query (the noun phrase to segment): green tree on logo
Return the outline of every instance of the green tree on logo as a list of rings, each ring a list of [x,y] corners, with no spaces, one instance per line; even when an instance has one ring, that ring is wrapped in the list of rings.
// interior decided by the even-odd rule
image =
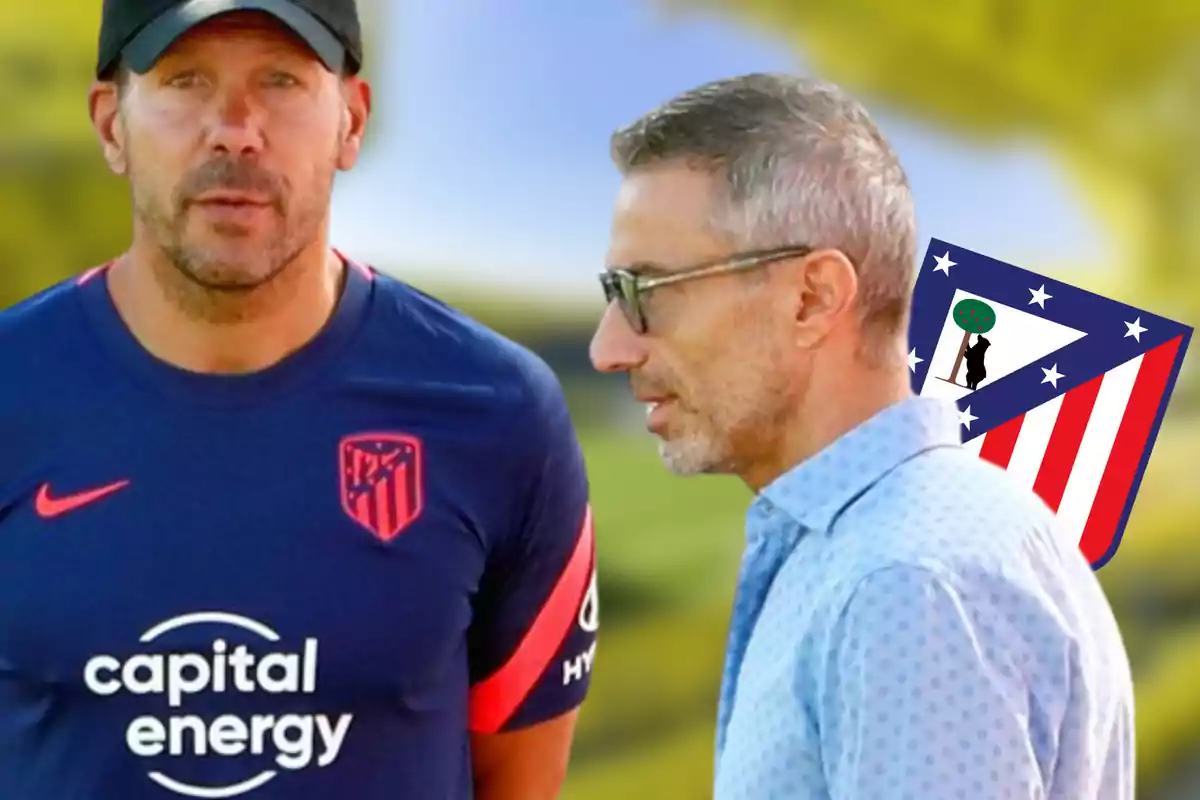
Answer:
[[[948,381],[957,384],[957,376],[972,334],[983,334],[991,331],[995,324],[995,312],[987,303],[976,299],[963,299],[956,304],[953,311],[953,318],[955,323],[964,333],[954,366]]]

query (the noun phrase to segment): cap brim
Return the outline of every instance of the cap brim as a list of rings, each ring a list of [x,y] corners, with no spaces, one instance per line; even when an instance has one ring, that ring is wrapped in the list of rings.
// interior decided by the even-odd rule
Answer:
[[[274,16],[308,44],[327,68],[334,72],[341,72],[347,55],[344,46],[323,23],[303,8],[287,0],[190,0],[172,7],[143,28],[121,51],[124,64],[137,73],[148,72],[173,42],[193,27],[218,15],[236,11],[261,11]]]

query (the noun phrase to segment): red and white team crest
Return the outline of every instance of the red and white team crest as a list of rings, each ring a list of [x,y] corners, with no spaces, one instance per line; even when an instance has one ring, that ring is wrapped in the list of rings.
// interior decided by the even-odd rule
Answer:
[[[963,444],[984,459],[999,466],[1043,499],[1056,513],[1064,534],[1077,544],[1096,570],[1109,562],[1117,550],[1192,333],[1191,327],[934,238],[926,255],[913,295],[909,361],[914,392],[953,399],[958,406]]]
[[[341,504],[349,517],[384,542],[391,541],[416,520],[423,510],[423,457],[421,440],[414,436],[392,433],[366,433],[343,437],[339,447]]]

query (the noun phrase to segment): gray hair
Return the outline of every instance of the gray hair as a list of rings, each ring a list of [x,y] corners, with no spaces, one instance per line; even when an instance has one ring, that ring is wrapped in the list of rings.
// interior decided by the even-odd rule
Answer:
[[[841,250],[856,267],[860,285],[859,310],[864,322],[889,333],[906,333],[915,263],[916,223],[910,188],[900,162],[861,104],[832,83],[786,75],[757,73],[705,84],[673,99],[611,135],[612,158],[623,174],[659,163],[677,162],[724,177],[720,200],[712,218],[716,228],[745,249],[801,245]]]

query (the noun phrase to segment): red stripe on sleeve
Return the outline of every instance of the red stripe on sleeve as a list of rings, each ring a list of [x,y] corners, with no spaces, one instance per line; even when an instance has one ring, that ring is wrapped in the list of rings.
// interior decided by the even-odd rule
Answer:
[[[986,434],[980,452],[980,457],[1004,469],[1007,468],[1023,425],[1023,414],[993,429]]]
[[[1088,561],[1093,564],[1107,553],[1128,499],[1128,494],[1141,459],[1175,360],[1182,338],[1176,338],[1147,352],[1144,356],[1096,493],[1092,508],[1081,536],[1080,547]]]
[[[1104,375],[1101,375],[1067,392],[1064,397],[1033,486],[1034,491],[1052,509],[1057,512],[1102,383]]]
[[[590,577],[594,554],[594,526],[592,512],[589,505],[573,553],[553,590],[510,659],[490,677],[472,687],[470,694],[469,729],[478,733],[490,733],[498,731],[530,693],[562,644],[575,620]]]

